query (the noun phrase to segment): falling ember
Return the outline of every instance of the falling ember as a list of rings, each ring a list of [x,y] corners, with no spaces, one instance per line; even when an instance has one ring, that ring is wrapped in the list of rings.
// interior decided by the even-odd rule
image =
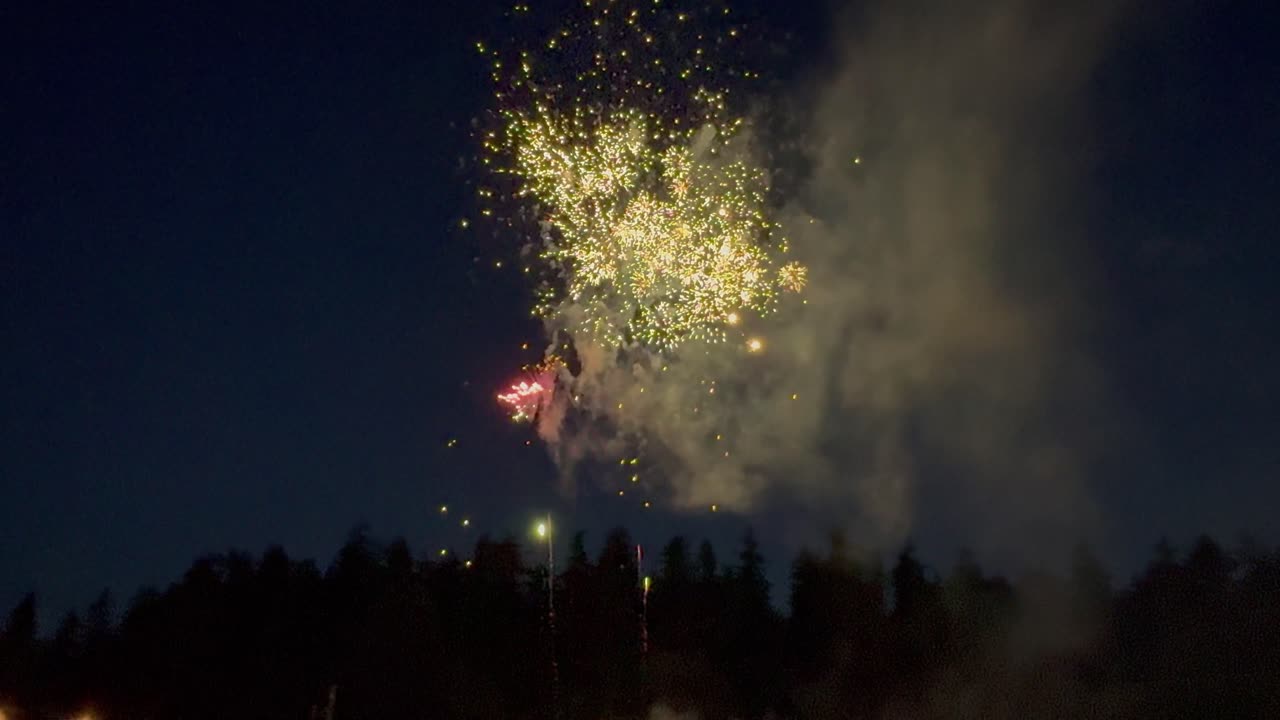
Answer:
[[[763,347],[763,341],[758,338],[750,338],[747,343],[747,348],[750,352],[755,353],[762,351]]]

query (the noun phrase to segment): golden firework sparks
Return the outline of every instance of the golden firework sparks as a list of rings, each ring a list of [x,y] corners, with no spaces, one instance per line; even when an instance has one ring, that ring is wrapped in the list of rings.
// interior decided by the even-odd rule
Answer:
[[[807,281],[807,268],[799,263],[795,262],[790,262],[780,267],[778,280],[779,284],[782,288],[791,292],[801,292],[805,286]]]
[[[800,291],[805,279],[804,267],[791,262],[774,271],[776,254],[785,251],[785,241],[775,241],[766,203],[767,174],[731,145],[744,121],[731,115],[726,101],[732,86],[754,75],[733,66],[733,49],[741,46],[740,28],[726,22],[724,8],[709,6],[675,13],[658,3],[617,0],[585,4],[539,48],[504,52],[479,42],[476,49],[490,60],[498,103],[497,124],[480,132],[484,164],[494,169],[505,195],[485,186],[480,198],[500,202],[507,196],[537,210],[541,269],[550,280],[541,287],[534,310],[577,337],[616,347],[634,341],[652,349],[669,350],[688,340],[722,342],[743,309],[763,315],[772,310],[779,290]]]

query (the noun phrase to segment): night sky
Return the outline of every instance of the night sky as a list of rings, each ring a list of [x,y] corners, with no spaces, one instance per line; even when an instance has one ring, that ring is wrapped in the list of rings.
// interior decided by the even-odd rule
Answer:
[[[417,550],[465,546],[481,532],[524,535],[534,514],[552,507],[564,528],[585,528],[596,542],[608,526],[625,522],[641,540],[657,543],[676,531],[715,538],[723,558],[747,522],[761,531],[777,583],[800,539],[786,500],[746,515],[646,511],[588,486],[571,498],[559,492],[554,466],[526,428],[512,426],[491,398],[516,364],[537,359],[541,329],[528,318],[529,288],[517,272],[494,270],[483,239],[456,232],[467,192],[459,159],[469,154],[466,126],[489,97],[470,45],[496,14],[476,3],[293,6],[184,3],[59,12],[16,5],[0,12],[4,32],[0,207],[0,348],[0,607],[9,608],[26,590],[38,590],[47,614],[81,606],[107,585],[124,601],[143,583],[166,585],[199,553],[282,543],[290,553],[327,563],[352,526],[366,521],[380,539],[403,534]],[[1231,543],[1242,530],[1280,542],[1280,300],[1275,229],[1280,226],[1280,82],[1275,13],[1262,2],[1178,3],[1128,12],[1087,83],[1092,139],[1085,227],[1096,313],[1088,330],[1115,404],[1123,406],[1131,432],[1091,484],[1103,516],[1102,551],[1122,576],[1144,560],[1161,534],[1181,543],[1203,530]],[[945,564],[968,538],[952,528],[922,524],[913,533],[932,560]],[[784,17],[803,41],[826,11],[813,8]]]

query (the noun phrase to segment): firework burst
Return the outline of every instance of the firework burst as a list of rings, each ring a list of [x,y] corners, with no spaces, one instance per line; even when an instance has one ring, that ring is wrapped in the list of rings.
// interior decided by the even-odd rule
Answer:
[[[532,313],[543,320],[557,351],[570,362],[561,372],[525,374],[497,397],[516,421],[534,421],[559,463],[629,456],[619,474],[618,496],[646,495],[651,482],[640,483],[636,455],[643,454],[658,483],[694,452],[704,452],[729,476],[740,462],[729,448],[734,387],[716,384],[716,373],[746,365],[761,373],[770,367],[761,325],[790,295],[805,290],[807,268],[788,257],[789,245],[771,211],[776,198],[741,109],[758,75],[741,61],[759,54],[760,33],[747,33],[727,5],[669,0],[582,0],[553,28],[521,5],[511,15],[517,22],[537,26],[517,36],[544,35],[543,43],[477,43],[494,82],[494,109],[476,124],[484,180],[476,191],[486,223],[519,242],[522,269],[537,287]],[[705,495],[682,498],[705,508]]]
[[[512,419],[517,422],[527,422],[535,419],[539,411],[549,403],[554,390],[556,369],[559,365],[559,360],[554,357],[538,365],[526,366],[522,370],[524,377],[511,384],[508,390],[497,395],[497,400],[510,411]]]
[[[787,244],[767,214],[768,176],[735,141],[744,123],[730,112],[730,92],[758,76],[733,62],[742,54],[742,34],[727,6],[705,5],[684,10],[657,3],[620,0],[587,1],[538,48],[493,49],[482,43],[477,48],[490,61],[497,109],[481,133],[483,163],[493,171],[492,185],[480,188],[481,200],[492,203],[481,214],[501,217],[516,231],[536,220],[538,271],[543,278],[534,312],[575,339],[614,348],[635,344],[658,351],[671,351],[687,341],[722,342],[744,310],[763,316],[774,308],[779,290],[800,291],[805,270],[795,262],[778,266]]]

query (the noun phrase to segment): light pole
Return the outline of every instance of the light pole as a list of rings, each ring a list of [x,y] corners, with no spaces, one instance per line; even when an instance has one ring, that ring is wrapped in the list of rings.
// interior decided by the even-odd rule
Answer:
[[[546,541],[547,548],[548,576],[547,584],[548,592],[549,621],[554,629],[554,545],[552,531],[551,517],[549,512],[545,521],[539,522],[536,529],[538,536]]]
[[[556,653],[555,633],[554,586],[555,582],[553,529],[550,512],[545,520],[537,524],[536,529],[537,535],[547,543],[547,562],[548,624],[551,668],[552,668],[552,691],[553,711],[555,720],[560,719],[558,661]]]
[[[647,602],[650,585],[650,578],[644,574],[644,558],[642,545],[637,544],[636,548],[637,570],[637,580],[640,587],[642,604],[641,615],[641,648],[642,656],[647,656],[649,642],[648,635],[647,612]]]

